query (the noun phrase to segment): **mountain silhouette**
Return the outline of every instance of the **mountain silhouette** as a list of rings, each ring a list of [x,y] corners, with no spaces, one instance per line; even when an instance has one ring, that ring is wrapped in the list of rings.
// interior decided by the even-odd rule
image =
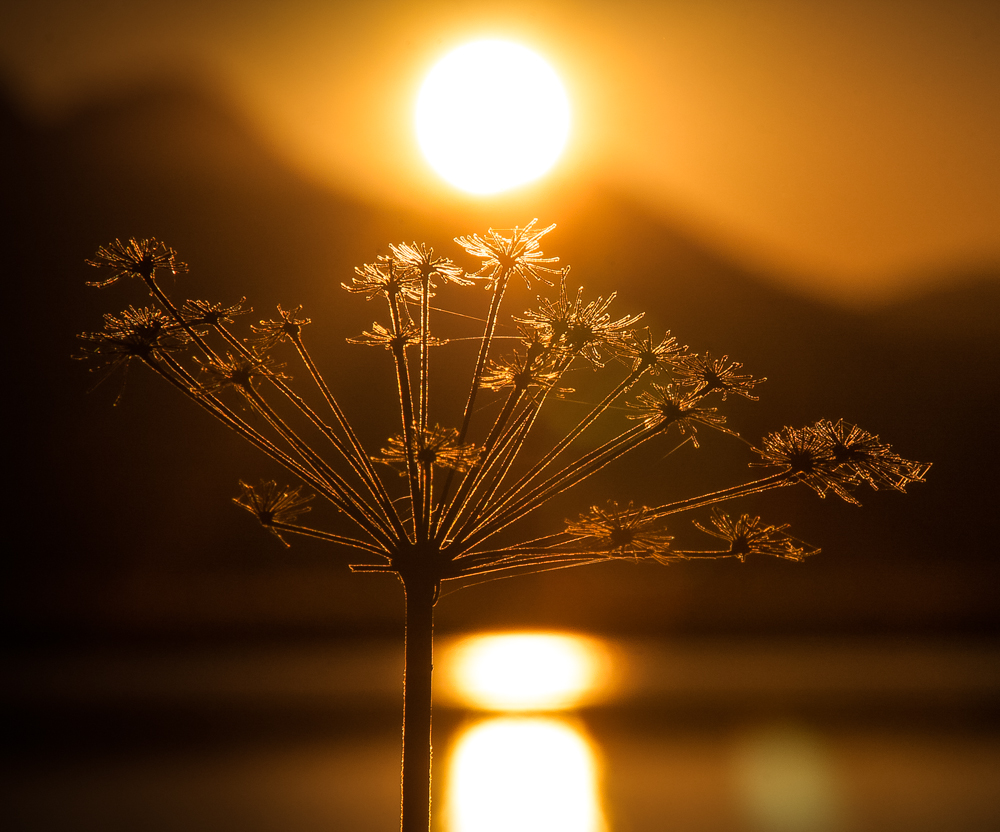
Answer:
[[[371,401],[373,388],[394,382],[383,354],[344,344],[379,314],[339,285],[393,241],[423,241],[459,259],[452,237],[532,219],[559,224],[544,247],[574,266],[571,277],[592,296],[615,293],[619,313],[643,311],[653,332],[669,329],[684,344],[744,362],[746,371],[768,378],[758,403],[732,402],[730,421],[751,443],[783,426],[842,416],[879,434],[904,456],[935,462],[928,481],[907,494],[867,494],[863,510],[793,489],[752,507],[770,522],[792,522],[794,532],[825,550],[806,565],[776,563],[595,567],[486,585],[444,599],[442,627],[531,623],[660,631],[915,630],[994,631],[999,616],[989,587],[997,585],[991,517],[997,464],[998,279],[992,272],[862,314],[827,304],[723,257],[708,244],[599,183],[581,184],[529,206],[508,202],[495,220],[486,207],[431,215],[334,194],[285,164],[238,111],[199,86],[167,81],[93,103],[55,125],[34,125],[10,102],[0,102],[0,129],[10,210],[4,257],[15,295],[8,336],[13,363],[15,517],[23,530],[4,607],[12,626],[34,633],[163,631],[338,632],[400,625],[399,591],[380,576],[350,576],[342,557],[306,540],[287,552],[229,503],[238,478],[283,477],[236,438],[139,371],[102,378],[69,357],[78,351],[76,332],[99,329],[102,314],[142,300],[122,282],[99,292],[86,286],[85,258],[113,237],[154,236],[171,244],[192,267],[178,290],[189,296],[228,301],[248,296],[256,319],[301,303],[314,322],[307,334],[328,379],[361,420],[368,447],[378,448],[394,425]],[[702,450],[652,462],[641,475],[608,480],[649,502],[664,476],[690,487],[724,485],[746,476],[747,448],[710,436]],[[521,287],[510,303],[530,306],[534,294]]]

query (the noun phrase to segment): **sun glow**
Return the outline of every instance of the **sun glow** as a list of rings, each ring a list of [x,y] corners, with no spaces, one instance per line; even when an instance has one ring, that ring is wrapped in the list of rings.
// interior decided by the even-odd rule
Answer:
[[[463,640],[446,649],[444,665],[446,684],[459,699],[478,708],[507,711],[552,710],[574,707],[597,693],[606,674],[607,657],[599,644],[583,637],[551,633],[507,633],[472,637]]]
[[[496,40],[471,42],[451,52],[430,71],[419,93],[416,110],[416,127],[419,144],[430,164],[444,179],[462,190],[478,194],[496,193],[538,178],[553,165],[563,149],[569,134],[570,112],[567,96],[558,77],[545,61],[522,45]]]

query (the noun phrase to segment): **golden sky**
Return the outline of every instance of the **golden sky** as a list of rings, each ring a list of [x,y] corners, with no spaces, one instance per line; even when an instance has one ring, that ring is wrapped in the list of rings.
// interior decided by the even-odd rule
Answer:
[[[452,2],[291,0],[5,0],[0,29],[0,74],[29,112],[54,119],[100,93],[175,74],[204,80],[246,112],[283,156],[317,179],[355,195],[425,207],[453,198],[419,155],[412,128],[413,103],[424,73],[451,48],[478,37],[497,36],[519,41],[543,55],[564,79],[573,107],[574,127],[568,150],[551,176],[554,184],[604,183],[623,190],[732,255],[828,296],[857,303],[889,296],[941,272],[996,268],[1000,253],[1000,3],[970,0],[800,2],[768,0],[566,2],[562,0]]]

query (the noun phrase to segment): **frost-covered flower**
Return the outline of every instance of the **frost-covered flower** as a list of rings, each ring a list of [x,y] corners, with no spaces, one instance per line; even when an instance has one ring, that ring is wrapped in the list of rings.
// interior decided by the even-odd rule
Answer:
[[[709,352],[702,355],[689,355],[676,369],[676,378],[679,383],[693,386],[699,394],[707,394],[713,392],[719,392],[724,400],[730,394],[739,395],[755,402],[759,398],[751,392],[755,385],[761,383],[767,379],[754,379],[750,374],[741,374],[737,372],[743,365],[739,362],[730,361],[727,355],[714,359]]]
[[[679,344],[668,330],[659,343],[655,344],[649,329],[627,333],[619,344],[615,345],[616,357],[635,373],[641,370],[648,370],[653,376],[664,372],[676,371],[684,363],[688,348]]]
[[[515,349],[514,354],[497,359],[483,375],[482,384],[484,388],[494,390],[511,387],[517,390],[525,390],[531,387],[547,388],[559,380],[560,374],[555,364],[553,352],[549,351],[533,351],[529,348],[524,354]]]
[[[287,487],[279,487],[275,481],[262,480],[259,486],[253,486],[239,480],[241,495],[232,499],[235,504],[255,515],[261,524],[268,529],[287,547],[289,546],[273,524],[292,524],[298,516],[311,510],[307,504],[314,495],[302,493],[303,486]]]
[[[289,376],[280,371],[282,366],[274,363],[270,358],[262,357],[252,360],[239,355],[235,357],[230,354],[223,358],[218,358],[202,363],[202,381],[200,391],[213,393],[230,386],[236,387],[247,393],[255,392],[258,378],[268,378],[288,380]]]
[[[214,326],[234,323],[236,316],[252,311],[243,307],[246,300],[245,296],[234,304],[228,306],[218,303],[200,300],[187,300],[181,308],[181,314],[185,324],[196,327]]]
[[[743,514],[734,520],[727,514],[717,509],[712,509],[711,528],[694,521],[695,526],[701,531],[727,542],[729,546],[728,553],[743,561],[748,555],[761,554],[799,561],[820,551],[818,548],[809,548],[787,534],[788,523],[780,526],[762,524],[759,517]]]
[[[530,288],[532,279],[545,283],[550,283],[544,274],[558,274],[560,270],[552,268],[547,264],[558,262],[558,257],[544,258],[539,246],[539,239],[554,228],[554,224],[538,230],[534,229],[537,218],[523,228],[515,227],[508,237],[491,228],[483,235],[476,234],[454,238],[471,255],[482,259],[482,267],[472,276],[487,278],[491,284],[503,277],[518,273]]]
[[[400,347],[407,347],[419,345],[420,341],[420,329],[415,323],[406,323],[399,332],[395,332],[377,322],[373,322],[372,329],[368,331],[364,331],[360,337],[346,339],[348,343],[357,345],[382,347],[393,352]],[[447,343],[444,339],[428,338],[427,346],[432,347]]]
[[[763,459],[755,465],[773,465],[783,467],[823,497],[829,489],[850,503],[861,504],[848,490],[863,482],[876,489],[881,485],[901,491],[910,483],[923,481],[931,465],[905,459],[896,454],[875,435],[842,420],[835,423],[828,420],[820,420],[811,426],[797,429],[788,427],[765,438],[761,449],[754,449]]]
[[[646,518],[647,507],[635,509],[632,502],[621,508],[616,501],[609,501],[606,508],[593,506],[576,521],[567,521],[566,532],[575,537],[589,539],[591,548],[610,554],[653,555],[666,553],[673,538],[662,527],[657,529],[655,522]]]
[[[828,443],[832,460],[839,465],[841,470],[849,471],[858,482],[863,481],[876,490],[881,485],[903,492],[911,482],[922,482],[931,464],[907,460],[892,451],[890,446],[880,440],[878,436],[847,422],[842,419],[835,422],[823,419],[818,421],[812,428]]]
[[[111,367],[117,367],[133,359],[152,360],[158,352],[172,351],[184,347],[190,340],[190,336],[173,319],[157,308],[131,306],[117,315],[104,314],[104,328],[101,332],[81,334],[79,337],[90,345],[88,352],[105,360]]]
[[[278,320],[262,320],[257,324],[251,325],[251,329],[256,335],[254,342],[255,351],[265,352],[283,341],[288,340],[294,342],[299,339],[302,327],[311,323],[311,319],[299,316],[301,305],[289,310],[284,310],[280,304],[277,306]]]
[[[582,286],[572,299],[568,293],[566,279],[569,269],[564,269],[561,274],[558,296],[554,301],[539,299],[539,308],[525,313],[523,317],[514,319],[521,324],[535,329],[543,341],[555,348],[573,355],[580,355],[597,367],[605,366],[601,349],[617,352],[624,348],[635,324],[642,318],[642,314],[627,316],[614,320],[607,311],[617,294],[584,303]]]
[[[479,451],[473,443],[462,443],[458,441],[459,434],[457,430],[436,425],[434,428],[415,433],[416,444],[415,453],[415,460],[422,465],[452,469],[460,473],[469,470],[479,457]],[[408,453],[405,439],[399,435],[389,438],[387,448],[382,449],[383,456],[375,461],[395,466],[405,466],[408,458]]]
[[[697,429],[699,425],[716,429],[728,433],[732,433],[725,426],[725,417],[713,407],[704,407],[698,404],[702,396],[671,384],[661,385],[653,383],[652,390],[640,393],[635,402],[631,402],[627,405],[635,411],[629,418],[643,420],[648,428],[664,430],[676,424],[682,435],[690,435],[692,443],[697,448]]]
[[[375,263],[363,265],[355,268],[355,275],[350,284],[343,283],[342,287],[351,293],[364,294],[369,301],[377,296],[382,295],[388,298],[402,297],[407,300],[418,300],[420,296],[420,287],[418,274],[412,269],[402,267],[390,256],[382,255],[377,258]]]
[[[397,267],[410,272],[422,284],[434,285],[434,278],[464,286],[474,285],[474,281],[467,278],[463,269],[447,257],[435,257],[432,249],[421,243],[402,243],[397,245],[391,243],[389,247]]]
[[[795,428],[787,426],[780,431],[772,433],[765,437],[760,448],[752,449],[761,457],[762,461],[750,464],[756,466],[774,466],[782,468],[796,480],[810,487],[821,497],[825,497],[828,491],[832,491],[846,501],[859,504],[849,490],[856,482],[854,475],[834,459],[830,442],[821,432],[812,427]]]
[[[158,269],[167,269],[174,274],[188,271],[188,266],[177,259],[176,251],[154,238],[146,239],[129,238],[126,242],[116,239],[110,244],[100,247],[93,258],[86,261],[88,265],[109,271],[111,275],[103,280],[86,282],[90,286],[101,287],[109,285],[120,278],[137,276],[149,280],[155,279],[155,274]]]

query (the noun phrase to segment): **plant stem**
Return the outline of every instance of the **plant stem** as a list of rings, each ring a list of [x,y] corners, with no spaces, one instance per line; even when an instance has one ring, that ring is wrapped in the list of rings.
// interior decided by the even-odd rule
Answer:
[[[436,585],[421,575],[404,578],[405,605],[406,609],[404,667],[401,832],[428,832],[430,824],[431,800],[431,734],[433,646],[433,609],[436,598]]]

